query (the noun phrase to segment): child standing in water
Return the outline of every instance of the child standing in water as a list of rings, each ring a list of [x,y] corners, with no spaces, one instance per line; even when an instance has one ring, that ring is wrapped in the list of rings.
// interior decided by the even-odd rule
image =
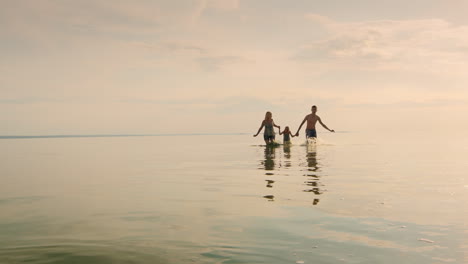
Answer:
[[[255,137],[259,134],[261,130],[265,127],[264,134],[264,139],[266,144],[273,143],[274,143],[275,137],[274,127],[276,127],[280,130],[280,126],[277,126],[274,122],[272,118],[272,113],[268,111],[265,115],[265,119],[262,122],[260,128],[259,128],[257,133],[253,136]]]
[[[291,143],[290,138],[290,137],[294,137],[295,135],[292,134],[288,126],[287,125],[282,133],[280,129],[278,134],[283,135],[283,144],[289,144]]]

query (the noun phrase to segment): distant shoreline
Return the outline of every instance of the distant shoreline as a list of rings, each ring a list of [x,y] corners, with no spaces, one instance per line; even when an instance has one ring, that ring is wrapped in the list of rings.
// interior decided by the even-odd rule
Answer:
[[[36,139],[45,138],[88,138],[109,137],[145,137],[168,136],[202,136],[209,135],[214,136],[237,135],[246,135],[249,133],[192,133],[180,134],[172,133],[174,134],[167,133],[165,134],[81,134],[71,135],[73,134],[55,135],[0,135],[0,139],[33,139],[38,138]]]

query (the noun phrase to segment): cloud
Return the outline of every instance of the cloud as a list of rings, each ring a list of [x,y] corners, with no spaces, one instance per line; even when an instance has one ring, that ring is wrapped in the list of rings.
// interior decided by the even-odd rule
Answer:
[[[147,52],[151,54],[156,54],[160,57],[173,62],[178,60],[181,64],[183,60],[186,68],[193,63],[203,70],[209,72],[218,71],[233,65],[249,63],[252,61],[239,55],[224,55],[228,51],[221,50],[217,50],[214,48],[191,43],[190,41],[163,41],[159,42],[134,42],[130,43],[130,47],[142,50],[143,52]]]
[[[34,97],[28,96],[30,97],[25,97],[7,98],[9,99],[4,98],[0,98],[0,104],[27,104],[46,103],[61,103],[65,101],[63,99],[59,99],[40,97]]]
[[[378,48],[380,42],[383,36],[379,32],[373,31],[369,31],[364,34],[354,35],[340,35],[324,41],[320,41],[304,47],[296,56],[296,59],[304,61],[314,60],[345,59],[373,60],[386,59],[390,59],[391,55],[388,51]]]
[[[198,46],[193,44],[173,41],[165,41],[159,43],[137,42],[132,42],[131,44],[137,47],[152,51],[164,53],[186,53],[198,55],[209,53],[207,49],[201,46]]]
[[[395,69],[419,72],[458,74],[464,74],[465,70],[468,65],[468,26],[458,26],[441,19],[401,20],[382,20],[358,22],[339,22],[323,16],[314,14],[306,15],[306,20],[320,25],[328,31],[328,37],[305,45],[292,57],[297,61],[309,63],[316,63],[333,62],[334,65],[358,67],[366,69]]]
[[[247,113],[258,112],[262,113],[270,109],[274,109],[278,107],[276,103],[254,97],[248,96],[231,96],[218,101],[218,105],[217,108],[220,113]]]
[[[192,112],[196,112],[200,111],[210,113],[214,115],[233,114],[258,113],[263,113],[268,110],[276,109],[287,110],[292,107],[287,103],[279,101],[271,101],[251,96],[225,96],[227,97],[213,98],[205,98],[177,99],[177,98],[161,100],[160,99],[128,98],[116,101],[118,103],[138,105],[152,105],[156,106],[169,107],[174,111],[184,111],[188,109]],[[318,98],[316,102],[321,101]]]
[[[205,2],[207,2],[207,6],[211,8],[225,10],[234,10],[238,9],[240,5],[239,0],[209,0]]]
[[[241,0],[199,0],[198,3],[194,9],[192,13],[191,18],[192,22],[196,22],[203,14],[206,10],[212,9],[217,10],[234,10],[238,9],[240,4],[239,1]]]
[[[77,33],[81,31],[92,31],[100,33],[114,33],[119,32],[132,33],[135,28],[139,28],[138,32],[153,32],[158,29],[163,20],[163,11],[154,3],[140,5],[124,1],[113,1],[111,5],[104,1],[52,1],[50,0],[38,1],[19,0],[7,3],[0,13],[8,23],[3,27],[0,26],[2,30],[9,29],[13,31],[20,29],[16,34],[29,34],[35,32],[41,32],[49,35],[53,33],[58,34],[71,31]]]
[[[195,60],[200,64],[201,68],[207,71],[215,71],[220,69],[225,66],[234,64],[243,63],[247,62],[247,60],[239,56],[204,56],[206,57],[201,57]]]
[[[175,35],[194,26],[193,24],[205,10],[213,10],[220,11],[237,9],[239,4],[237,0],[184,0],[174,1],[156,0],[152,1],[138,0],[132,1],[118,0],[110,2],[103,0],[88,0],[76,1],[66,0],[62,1],[46,0],[38,1],[22,0],[2,2],[0,12],[0,30],[5,37],[7,32],[9,36],[42,45],[53,43],[58,40],[65,41],[71,38],[70,43],[77,37],[87,36],[98,39],[108,38],[113,39],[121,39],[143,37],[154,39],[162,35]]]
[[[305,19],[320,25],[331,30],[339,25],[339,23],[326,16],[318,14],[313,13],[309,13],[304,16],[305,18]]]
[[[468,104],[468,100],[454,99],[448,100],[450,99],[430,99],[432,100],[418,101],[410,100],[400,101],[389,103],[369,103],[351,104],[347,104],[343,106],[353,108],[395,108],[428,108],[432,109],[446,107],[454,107],[459,106],[466,107]]]
[[[265,109],[273,106],[277,104],[275,104],[255,97],[249,96],[226,96],[228,97],[212,98],[202,98],[180,99],[165,99],[163,100],[157,99],[128,98],[117,101],[120,103],[139,104],[169,105],[188,107],[194,107],[203,106],[203,108],[210,106],[212,110],[216,109],[224,111],[230,111],[236,109],[236,111],[248,111],[252,109],[258,110],[259,109]],[[260,108],[257,106],[261,106]]]
[[[127,99],[118,100],[119,103],[140,104],[164,105],[175,105],[186,106],[207,105],[211,105],[215,104],[216,101],[205,99],[163,99],[165,100],[157,99],[153,99],[131,98],[125,98]]]
[[[129,33],[136,28],[141,32],[147,33],[152,32],[157,32],[164,19],[164,12],[159,6],[154,3],[136,4],[132,2],[120,1],[114,1],[110,6],[108,2],[100,1],[88,1],[78,5],[77,5],[73,12],[67,20],[72,25],[78,27],[91,28],[96,31],[101,32],[124,32]],[[65,9],[70,10],[70,8]]]

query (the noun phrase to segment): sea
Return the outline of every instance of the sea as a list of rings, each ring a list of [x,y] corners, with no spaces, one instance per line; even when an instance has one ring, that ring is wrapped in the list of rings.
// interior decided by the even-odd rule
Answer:
[[[280,264],[295,263],[333,264],[338,263],[401,264],[468,263],[468,140],[463,134],[442,136],[424,130],[398,135],[352,131],[331,133],[320,131],[316,143],[307,143],[303,135],[292,138],[292,144],[267,147],[262,139],[246,133],[232,134],[100,135],[0,136],[0,263],[57,264],[76,263],[204,263],[276,263]]]

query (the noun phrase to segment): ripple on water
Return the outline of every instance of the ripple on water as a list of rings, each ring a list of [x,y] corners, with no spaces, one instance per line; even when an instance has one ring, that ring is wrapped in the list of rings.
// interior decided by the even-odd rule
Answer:
[[[75,264],[83,263],[90,264],[97,263],[101,264],[112,263],[157,263],[155,264],[171,263],[167,257],[163,257],[164,251],[157,249],[144,249],[140,248],[134,249],[118,246],[106,244],[96,245],[75,243],[77,244],[54,244],[46,245],[26,246],[8,247],[0,249],[0,254],[4,262],[9,264],[20,263],[43,264],[77,263]]]

